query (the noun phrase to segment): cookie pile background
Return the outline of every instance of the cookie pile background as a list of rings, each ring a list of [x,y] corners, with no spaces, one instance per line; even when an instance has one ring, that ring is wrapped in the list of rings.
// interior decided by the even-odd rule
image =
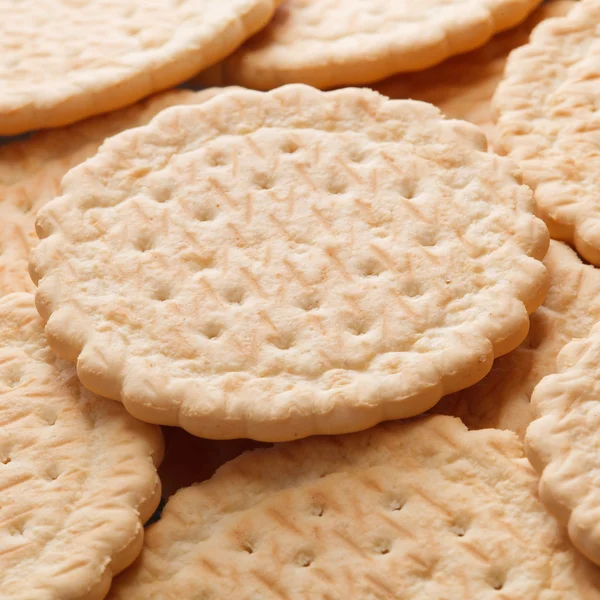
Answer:
[[[44,0],[36,4],[0,0],[0,213],[0,600],[420,599],[547,600],[600,598],[600,367],[600,178],[600,0],[530,0],[178,0]]]

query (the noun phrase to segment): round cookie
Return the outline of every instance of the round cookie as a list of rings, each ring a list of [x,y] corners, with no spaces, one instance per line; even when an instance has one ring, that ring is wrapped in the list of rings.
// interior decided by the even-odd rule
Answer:
[[[497,137],[500,150],[515,159],[522,169],[525,182],[533,188],[540,215],[547,222],[552,238],[570,242],[588,262],[600,266],[600,166],[597,132],[600,127],[600,114],[597,109],[600,85],[600,0],[583,0],[565,17],[545,21],[535,29],[528,44],[514,51],[508,59],[504,80],[498,87],[494,100],[497,117]]]
[[[229,57],[198,77],[198,81],[213,85],[233,83],[247,87],[264,90],[290,83],[305,83],[324,89],[347,85],[364,84],[380,80],[400,72],[418,71],[439,63],[452,56],[472,50],[484,44],[496,33],[519,24],[542,0],[429,0],[425,2],[410,0],[284,0],[269,25]]]
[[[245,40],[269,22],[280,0],[111,0],[39,0],[32,2],[17,0],[1,0],[0,9],[0,135],[11,135],[35,129],[61,126],[129,105],[153,93],[175,86],[226,57]]]
[[[485,136],[467,122],[446,120],[431,104],[390,100],[372,91],[352,89],[326,93],[304,86],[287,86],[271,92],[229,92],[198,106],[174,107],[163,112],[148,125],[110,138],[95,156],[63,178],[63,194],[38,212],[37,231],[43,240],[32,253],[31,272],[39,287],[36,299],[50,345],[60,356],[77,362],[78,375],[85,387],[120,401],[139,419],[182,427],[201,438],[247,437],[264,441],[278,441],[320,433],[338,433],[367,428],[380,421],[411,416],[429,409],[442,395],[472,385],[489,371],[493,358],[514,349],[527,334],[529,315],[545,299],[548,275],[541,262],[549,244],[545,225],[532,215],[531,191],[518,182],[519,172],[510,160],[487,153]]]
[[[180,491],[167,503],[160,522],[148,528],[145,546],[137,562],[114,582],[109,600],[264,598],[296,598],[404,600],[443,599],[512,600],[530,599],[547,600],[596,600],[600,598],[599,571],[572,548],[558,524],[537,498],[537,475],[523,456],[521,444],[513,433],[491,430],[469,432],[458,419],[438,416],[384,425],[354,435],[308,439],[247,453],[223,466],[209,481]]]
[[[79,384],[73,365],[56,357],[46,345],[42,321],[35,310],[33,296],[21,292],[0,298],[0,487],[2,494],[0,505],[0,595],[11,600],[99,600],[105,597],[113,577],[131,563],[141,550],[144,522],[151,516],[159,501],[161,488],[156,471],[164,450],[159,427],[142,423],[130,416],[119,404],[93,395]]]

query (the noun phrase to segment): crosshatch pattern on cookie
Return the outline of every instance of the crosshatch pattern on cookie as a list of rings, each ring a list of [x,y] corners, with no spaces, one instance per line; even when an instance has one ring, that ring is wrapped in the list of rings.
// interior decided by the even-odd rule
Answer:
[[[167,503],[161,521],[149,528],[141,558],[115,582],[109,600],[135,600],[184,595],[205,599],[269,597],[278,598],[376,598],[380,599],[471,598],[486,600],[526,598],[550,599],[565,597],[587,600],[598,599],[598,570],[577,554],[536,496],[537,476],[522,454],[522,447],[513,433],[488,430],[469,433],[459,419],[439,416],[383,426],[348,436],[316,438],[247,453],[225,465],[207,482],[180,491]]]
[[[56,357],[46,345],[42,321],[36,311],[32,294],[10,294],[0,300],[0,488],[2,492],[0,530],[1,565],[0,576],[0,596],[14,600],[45,598],[52,600],[99,600],[106,595],[112,577],[131,563],[140,551],[142,542],[142,523],[151,516],[160,498],[160,483],[155,471],[162,458],[162,439],[159,429],[133,419],[119,404],[95,396],[79,384],[73,365]]]
[[[36,305],[48,322],[46,332],[55,351],[78,364],[79,377],[89,388],[121,401],[138,418],[181,426],[204,437],[251,437],[268,441],[324,432],[342,432],[425,411],[445,393],[472,384],[488,371],[493,357],[511,351],[526,334],[529,313],[539,306],[546,292],[546,271],[538,260],[547,252],[547,234],[542,223],[531,215],[531,191],[518,183],[518,171],[509,160],[486,153],[485,138],[477,128],[464,122],[444,120],[433,106],[409,101],[392,102],[371,91],[347,90],[325,94],[304,86],[290,86],[268,94],[249,92],[232,93],[199,106],[168,109],[147,127],[112,138],[95,157],[72,172],[63,180],[63,195],[38,213],[38,233],[44,239],[33,255],[32,273],[39,286]]]
[[[600,205],[598,198],[600,163],[598,156],[598,132],[600,125],[598,98],[600,91],[600,0],[582,0],[566,17],[545,21],[534,30],[529,43],[513,52],[508,60],[504,80],[499,86],[494,99],[496,112],[499,148],[517,161],[522,168],[525,181],[534,191],[540,215],[547,223],[552,237],[573,244],[585,259],[595,265],[600,265]]]

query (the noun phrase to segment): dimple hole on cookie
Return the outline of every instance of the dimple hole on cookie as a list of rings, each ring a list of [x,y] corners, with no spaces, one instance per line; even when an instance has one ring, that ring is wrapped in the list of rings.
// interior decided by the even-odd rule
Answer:
[[[410,200],[414,198],[417,194],[417,187],[415,182],[409,181],[404,181],[403,184],[402,197],[406,199],[406,200]]]
[[[400,511],[404,508],[405,502],[398,498],[394,498],[390,503],[390,510],[394,512]]]
[[[242,545],[242,551],[246,552],[248,554],[253,554],[255,551],[253,545],[249,542],[244,542]]]
[[[268,173],[262,172],[257,172],[254,176],[254,183],[258,189],[267,190],[271,189],[273,186],[273,178]]]
[[[354,148],[350,150],[349,155],[349,160],[354,163],[360,163],[364,161],[365,160],[365,156],[364,151],[361,150],[356,148]]]
[[[438,241],[436,232],[432,230],[428,231],[422,232],[419,238],[419,242],[421,246],[426,247],[432,247],[436,245]]]
[[[370,257],[364,261],[360,266],[360,272],[363,277],[372,277],[380,275],[385,269],[384,265],[376,259],[374,257]]]
[[[280,332],[279,334],[270,338],[270,343],[275,346],[281,350],[287,350],[291,348],[294,344],[294,338],[292,334],[288,333]]]
[[[224,153],[220,151],[216,151],[208,156],[208,162],[209,166],[216,167],[221,167],[227,165],[227,158]]]
[[[9,529],[9,533],[13,536],[23,536],[25,531],[25,522],[21,520],[16,522],[11,525]]]
[[[152,298],[160,302],[164,302],[171,299],[172,295],[171,290],[166,286],[161,286],[154,290]]]
[[[141,252],[146,252],[150,250],[154,247],[154,242],[153,238],[149,235],[142,235],[136,239],[133,244],[136,249]]]
[[[306,295],[300,297],[297,301],[298,307],[305,311],[312,311],[318,309],[320,306],[320,301],[316,296],[312,295]]]
[[[202,204],[196,207],[194,213],[197,220],[201,222],[205,222],[210,221],[214,219],[216,215],[216,211],[214,207]]]
[[[469,521],[467,517],[463,516],[460,516],[455,519],[450,528],[450,531],[458,537],[464,537],[468,531],[469,525]]]
[[[238,287],[233,287],[226,290],[224,294],[225,299],[231,304],[242,304],[245,297],[245,292],[242,288]]]
[[[392,544],[391,540],[385,539],[376,539],[373,545],[374,552],[380,555],[384,555],[389,554],[391,550]]]
[[[200,271],[214,267],[215,263],[215,259],[214,255],[202,256],[197,255],[190,258],[188,263],[191,270],[194,271]]]
[[[331,194],[338,195],[343,193],[347,190],[348,184],[344,179],[338,176],[332,178],[328,181],[327,188]]]
[[[167,202],[171,197],[171,189],[167,186],[160,186],[153,190],[152,195],[152,199],[156,202],[161,204]]]
[[[12,459],[10,455],[8,453],[4,458],[0,459],[0,463],[4,465],[7,465],[11,463],[12,461]]]
[[[212,322],[206,325],[203,332],[205,337],[212,340],[217,338],[223,333],[223,327],[220,323]]]
[[[323,516],[325,512],[325,507],[322,505],[313,505],[311,508],[311,514],[319,518]]]
[[[497,591],[501,591],[504,587],[506,583],[507,575],[505,572],[501,571],[494,567],[489,574],[487,580],[489,584],[493,589]]]
[[[410,280],[405,283],[403,292],[405,296],[410,297],[417,297],[422,295],[421,284],[414,280]]]
[[[366,321],[362,319],[356,319],[349,324],[348,328],[351,334],[358,336],[364,335],[369,332],[370,326]]]
[[[50,410],[47,410],[44,415],[41,416],[42,420],[44,421],[46,425],[51,427],[55,425],[58,418],[58,414],[54,411]]]
[[[58,465],[51,465],[47,468],[46,473],[46,478],[50,481],[55,481],[59,476],[59,470],[57,466]]]
[[[301,568],[305,568],[310,566],[314,560],[314,556],[311,552],[301,551],[296,556],[294,560],[295,564]]]
[[[290,139],[285,141],[284,141],[281,147],[281,151],[287,154],[294,154],[299,149],[299,145],[294,141]]]

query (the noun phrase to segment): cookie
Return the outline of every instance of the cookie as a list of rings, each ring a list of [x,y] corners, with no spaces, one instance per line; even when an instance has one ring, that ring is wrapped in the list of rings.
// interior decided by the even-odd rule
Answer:
[[[94,154],[106,138],[130,128],[146,124],[163,109],[176,104],[190,104],[203,102],[220,93],[223,88],[210,88],[199,92],[175,90],[157,95],[135,105],[106,115],[99,116],[65,128],[40,132],[22,141],[14,142],[0,148],[0,296],[15,292],[31,292],[35,290],[27,271],[27,264],[30,250],[37,242],[34,225],[34,220],[38,209],[60,192],[60,180],[69,170]]]
[[[487,153],[485,136],[472,124],[444,119],[433,105],[410,101],[391,101],[370,90],[349,89],[326,93],[298,84],[269,92],[229,92],[201,105],[170,108],[146,126],[112,137],[95,156],[63,178],[63,195],[40,209],[36,230],[43,240],[32,253],[31,272],[39,286],[36,299],[51,347],[61,356],[77,363],[78,375],[85,387],[122,402],[133,415],[149,422],[180,426],[197,436],[212,438],[246,437],[263,441],[280,441],[320,433],[343,433],[372,426],[379,421],[411,416],[427,410],[445,394],[471,385],[486,375],[494,358],[515,348],[526,335],[530,314],[544,300],[548,276],[541,262],[548,244],[546,226],[532,215],[532,198],[512,161]]]
[[[582,0],[566,17],[548,20],[538,26],[532,35],[529,44],[513,52],[508,60],[504,80],[498,87],[494,100],[497,117],[498,142],[500,149],[516,160],[522,168],[526,183],[533,188],[540,215],[547,223],[552,237],[573,244],[585,259],[595,265],[600,265],[600,203],[598,199],[600,164],[598,157],[596,133],[600,125],[600,117],[597,110],[597,99],[600,95],[600,0]]]
[[[363,84],[378,81],[397,73],[423,70],[452,56],[472,50],[484,44],[496,33],[519,24],[540,4],[540,0],[431,0],[425,3],[406,0],[284,0],[269,25],[229,57],[199,77],[198,81],[211,85],[234,84],[257,89],[266,90],[288,83],[305,83],[324,89],[347,85]]]
[[[536,387],[532,397],[536,418],[527,429],[526,440],[526,453],[531,463],[541,476],[539,490],[541,499],[550,511],[568,527],[569,536],[576,548],[595,563],[600,565],[600,528],[597,521],[600,510],[600,496],[597,479],[600,462],[597,439],[600,422],[600,376],[597,369],[600,359],[600,325],[596,324],[587,338],[574,340],[565,346],[558,356],[556,373],[545,377]]]
[[[39,0],[35,2],[3,0],[0,6],[0,135],[12,135],[35,129],[63,126],[91,116],[121,108],[152,94],[177,85],[227,56],[245,40],[269,22],[280,0],[154,0],[150,2],[102,0],[83,2],[68,0]]]
[[[129,565],[141,551],[144,522],[152,515],[160,498],[160,484],[156,472],[163,450],[160,428],[142,423],[131,417],[118,403],[94,396],[79,384],[73,365],[57,358],[46,345],[42,322],[34,308],[33,295],[21,293],[0,298],[0,488],[2,492],[0,528],[0,596],[14,600],[97,600],[105,597],[113,576]]]
[[[443,398],[432,410],[439,413],[459,416],[471,429],[494,428],[514,430],[522,439],[533,416],[533,411],[530,401],[535,386],[546,376],[556,372],[556,357],[565,344],[575,337],[585,337],[600,318],[600,271],[582,262],[574,251],[562,242],[552,241],[544,262],[550,277],[550,289],[542,306],[531,315],[528,335],[519,347],[507,355],[496,360],[489,374],[474,386]]]
[[[513,433],[490,430],[469,432],[458,419],[438,416],[388,424],[349,436],[312,438],[247,453],[225,465],[209,481],[180,491],[167,503],[160,522],[148,528],[144,548],[137,562],[114,582],[109,600],[264,598],[341,598],[391,600],[458,598],[485,600],[557,599],[562,598],[589,600],[600,598],[599,571],[574,551],[557,523],[536,497],[538,477],[522,454],[522,446]]]
[[[429,102],[439,107],[447,117],[469,121],[481,127],[493,147],[495,131],[491,101],[497,86],[502,78],[507,57],[512,50],[527,43],[531,32],[535,26],[547,18],[566,15],[575,4],[574,0],[555,0],[543,4],[523,23],[494,37],[485,45],[468,53],[451,58],[439,65],[416,73],[405,73],[376,84],[372,88],[391,98],[405,98]]]

